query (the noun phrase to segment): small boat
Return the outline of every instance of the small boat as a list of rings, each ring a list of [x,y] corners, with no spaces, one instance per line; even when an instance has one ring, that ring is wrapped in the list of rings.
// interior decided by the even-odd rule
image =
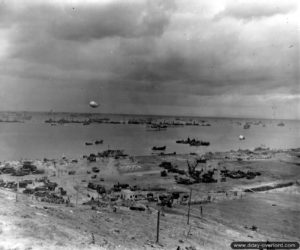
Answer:
[[[284,126],[286,125],[282,122],[281,122],[276,125],[278,126]]]
[[[153,149],[151,150],[158,151],[162,151],[166,150],[166,146],[159,147],[155,146],[151,148]]]
[[[103,144],[103,140],[96,140],[95,143],[95,145],[102,144]]]
[[[179,144],[189,144],[184,140],[177,140],[176,143]]]
[[[247,123],[242,127],[245,129],[249,129],[250,128],[250,124],[248,123]]]
[[[85,142],[85,145],[88,146],[93,145],[93,143],[91,142]]]

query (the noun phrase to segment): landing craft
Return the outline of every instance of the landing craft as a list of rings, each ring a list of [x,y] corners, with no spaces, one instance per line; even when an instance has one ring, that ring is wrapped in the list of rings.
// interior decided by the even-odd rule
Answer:
[[[93,101],[92,100],[89,104],[89,106],[93,108],[97,108],[99,106],[97,102]]]

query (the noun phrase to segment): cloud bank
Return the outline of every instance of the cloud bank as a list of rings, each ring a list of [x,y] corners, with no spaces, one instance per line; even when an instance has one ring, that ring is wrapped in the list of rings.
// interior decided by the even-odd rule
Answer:
[[[299,5],[297,1],[235,1],[231,0],[213,1],[189,1],[189,5],[184,0],[72,1],[47,1],[31,0],[27,1],[5,0],[0,3],[0,110],[56,110],[89,112],[88,101],[94,99],[101,103],[101,112],[162,114],[195,115],[249,116],[270,117],[273,105],[278,106],[278,117],[300,118],[299,98],[300,91],[299,82]]]

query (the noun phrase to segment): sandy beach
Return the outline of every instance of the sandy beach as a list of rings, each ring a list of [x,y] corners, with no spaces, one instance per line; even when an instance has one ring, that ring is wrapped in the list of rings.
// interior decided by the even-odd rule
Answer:
[[[190,178],[187,162],[191,163],[199,159],[199,155],[176,155],[128,157],[96,157],[96,162],[91,162],[87,159],[69,159],[35,160],[30,163],[43,172],[42,174],[31,174],[20,176],[4,173],[8,168],[17,169],[25,162],[15,161],[2,162],[0,167],[2,184],[0,192],[1,196],[1,247],[5,249],[97,249],[169,249],[221,249],[230,249],[231,241],[263,240],[275,240],[298,241],[300,210],[299,182],[300,176],[299,161],[300,149],[286,150],[257,149],[256,151],[244,150],[203,155],[207,159],[206,163],[199,163],[197,168],[207,172],[213,169],[217,171],[227,169],[228,173],[249,172],[259,172],[260,175],[250,179],[226,177],[226,181],[216,174],[216,181],[211,183],[177,184],[178,176]],[[163,168],[159,166],[162,162],[169,162],[177,168],[187,172],[182,175],[170,172],[164,177],[160,175]],[[159,197],[163,195],[167,196],[178,193],[181,198],[173,199],[171,206],[163,205]],[[156,242],[157,211],[162,213],[160,224],[160,240]],[[54,190],[44,189],[42,194],[35,188],[48,186],[50,182],[58,184]],[[123,189],[129,190],[136,198],[126,198],[122,196]],[[189,196],[191,191],[189,226],[187,222]],[[93,188],[90,184],[105,188],[105,193]],[[33,180],[24,188],[19,185],[26,180]],[[129,187],[116,188],[118,183]],[[60,193],[59,188],[66,190],[65,194]],[[26,189],[34,191],[26,194]],[[141,207],[140,211],[131,209]],[[10,186],[4,183],[16,183]],[[57,194],[50,198],[50,194]],[[44,177],[47,181],[41,182]]]

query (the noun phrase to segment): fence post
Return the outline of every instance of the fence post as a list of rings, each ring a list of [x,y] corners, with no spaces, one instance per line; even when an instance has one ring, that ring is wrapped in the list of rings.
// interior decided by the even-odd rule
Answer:
[[[188,205],[188,215],[187,224],[189,225],[190,210],[191,200],[192,192],[192,188],[190,191],[190,193]]]
[[[160,219],[160,211],[158,211],[157,216],[157,232],[156,243],[160,242],[159,241],[159,233]]]
[[[76,208],[78,204],[78,189],[77,187],[76,194]]]
[[[16,202],[18,202],[18,198],[19,184],[19,179],[17,183],[16,197]]]

